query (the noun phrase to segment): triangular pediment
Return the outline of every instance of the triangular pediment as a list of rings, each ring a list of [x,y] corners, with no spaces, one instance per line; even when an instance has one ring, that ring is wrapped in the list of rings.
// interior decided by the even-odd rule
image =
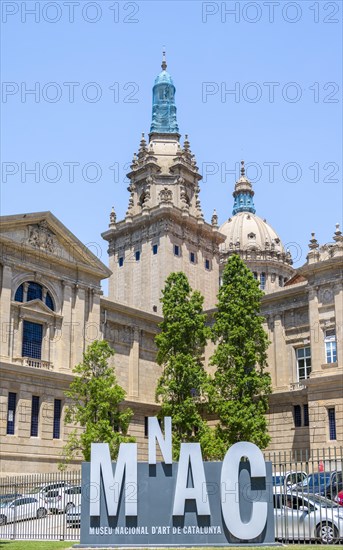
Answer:
[[[285,284],[284,286],[290,286],[299,283],[304,282],[307,280],[304,276],[299,273],[295,273]]]
[[[34,255],[49,257],[50,261],[62,262],[75,265],[88,271],[95,272],[101,279],[106,278],[111,274],[110,270],[72,233],[50,212],[41,212],[20,215],[4,216],[0,218],[0,237],[5,246],[14,246]]]
[[[24,303],[22,302],[15,302],[15,305],[20,307],[21,311],[23,312],[26,310],[39,314],[50,315],[56,317],[56,314],[59,318],[60,316],[58,315],[45,304],[42,300],[38,299],[35,299]]]

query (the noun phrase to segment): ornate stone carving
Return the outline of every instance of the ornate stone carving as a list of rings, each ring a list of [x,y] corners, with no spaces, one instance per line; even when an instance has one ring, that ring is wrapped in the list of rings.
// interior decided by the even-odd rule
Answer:
[[[44,221],[38,224],[29,226],[29,236],[27,240],[27,244],[44,251],[54,253],[56,249],[56,244],[57,244],[55,235],[49,228],[46,222]]]
[[[166,187],[165,187],[160,191],[159,196],[160,202],[172,202],[173,194],[171,190]]]
[[[324,304],[332,303],[334,301],[334,297],[333,292],[331,288],[323,288],[320,290],[319,297],[320,301]]]

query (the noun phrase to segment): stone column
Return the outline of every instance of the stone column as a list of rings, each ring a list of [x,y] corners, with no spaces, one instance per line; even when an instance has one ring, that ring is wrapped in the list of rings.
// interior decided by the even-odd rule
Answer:
[[[75,303],[74,308],[72,312],[72,319],[73,321],[72,326],[73,330],[72,339],[72,368],[77,364],[81,362],[83,357],[83,353],[85,349],[85,335],[84,331],[85,327],[85,289],[76,284],[75,291]]]
[[[14,330],[13,337],[13,357],[21,357],[22,355],[23,330],[23,319],[20,313],[19,312],[18,326],[17,330]]]
[[[28,292],[29,283],[27,282],[26,281],[23,285],[23,301],[24,303],[27,302],[27,298]]]
[[[322,332],[320,328],[318,302],[318,287],[312,287],[309,291],[309,319],[310,333],[311,355],[311,377],[315,377],[321,373],[321,365],[323,361],[324,347],[322,336]]]
[[[56,337],[56,341],[54,363],[54,367],[58,369],[70,370],[74,367],[71,363],[72,335],[72,288],[70,283],[62,282],[63,292],[63,297],[61,313],[63,315],[62,324],[59,334]]]
[[[42,342],[41,357],[42,361],[49,361],[50,349],[50,341],[49,343],[50,337],[50,331],[49,324],[47,323],[43,323],[42,325],[43,327]]]
[[[343,366],[343,289],[342,284],[339,284],[334,287],[334,296],[335,314],[336,330],[336,334],[337,358],[338,366],[342,368]]]
[[[1,343],[2,351],[3,355],[7,356],[11,356],[10,348],[11,350],[11,333],[13,329],[11,326],[11,297],[12,275],[12,267],[4,265],[2,272],[2,285],[0,297],[1,319]]]
[[[274,317],[274,352],[276,387],[279,388],[283,388],[288,387],[291,381],[287,363],[287,351],[286,347],[282,315],[276,314]]]
[[[86,346],[95,340],[101,340],[100,314],[100,295],[99,291],[95,289],[91,289],[89,299],[89,313],[88,318],[85,329],[86,342]]]
[[[135,326],[132,329],[132,337],[133,335],[131,346],[129,358],[129,395],[133,397],[139,397],[139,348],[140,332],[139,327]]]

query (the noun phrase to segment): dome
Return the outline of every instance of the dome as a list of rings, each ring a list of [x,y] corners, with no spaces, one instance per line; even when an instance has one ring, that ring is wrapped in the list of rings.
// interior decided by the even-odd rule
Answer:
[[[163,84],[167,84],[174,85],[173,82],[171,75],[165,70],[162,70],[155,80],[154,85]]]
[[[274,252],[274,256],[284,255],[285,251],[283,246],[279,237],[272,227],[265,221],[255,214],[247,211],[243,211],[236,214],[225,222],[220,228],[220,232],[226,236],[226,240],[221,246],[221,251],[223,252],[236,249],[237,248],[242,251],[267,251]]]

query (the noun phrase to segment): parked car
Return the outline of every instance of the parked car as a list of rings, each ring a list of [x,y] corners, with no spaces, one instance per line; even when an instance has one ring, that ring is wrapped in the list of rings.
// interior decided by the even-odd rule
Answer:
[[[343,506],[343,490],[342,490],[338,492],[336,496],[333,500],[339,504],[339,505]]]
[[[31,495],[22,495],[21,497],[0,503],[0,525],[4,525],[11,522],[27,519],[37,518],[38,519],[46,516],[48,512],[46,508],[41,505],[41,500]]]
[[[332,544],[343,539],[343,508],[326,498],[315,494],[311,497],[304,496],[297,492],[293,492],[274,495],[275,539],[301,540],[318,540],[324,544]]]
[[[31,492],[30,490],[30,494],[38,496],[41,498],[45,499],[46,496],[49,491],[57,490],[61,488],[64,488],[71,487],[71,485],[69,482],[61,481],[56,481],[58,482],[54,482],[47,484],[42,485],[35,487]]]
[[[4,503],[3,502],[12,500],[18,497],[22,496],[22,493],[9,493],[5,494],[1,494],[0,497],[0,503]]]
[[[306,472],[302,471],[287,471],[283,473],[275,472],[272,477],[273,487],[273,493],[277,493],[286,492],[294,488],[298,484],[304,482],[307,477]]]
[[[298,488],[304,492],[308,493],[310,495],[314,495],[316,494],[324,496],[332,500],[337,494],[337,493],[343,489],[342,472],[332,471],[334,472],[318,472],[310,474],[308,476],[303,482],[298,485]]]
[[[71,508],[66,512],[66,523],[71,527],[78,527],[80,526],[81,516],[81,505],[78,505]]]
[[[78,486],[64,487],[57,489],[53,489],[49,491],[45,494],[44,501],[48,509],[52,512],[56,513],[61,511],[66,512],[71,508],[80,504],[81,502],[81,487],[79,484]]]

